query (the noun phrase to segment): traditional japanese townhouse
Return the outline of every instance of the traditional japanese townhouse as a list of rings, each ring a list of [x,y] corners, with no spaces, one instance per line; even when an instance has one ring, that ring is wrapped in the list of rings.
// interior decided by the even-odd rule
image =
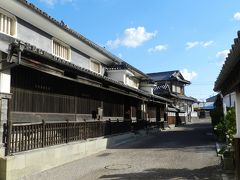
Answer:
[[[154,82],[145,74],[139,70],[130,65],[125,62],[123,62],[119,65],[115,65],[111,66],[106,69],[106,73],[108,77],[119,82],[121,82],[130,86],[131,87],[136,89],[140,89],[146,93],[152,95],[153,98],[158,98],[158,96],[154,95],[153,92],[154,87],[156,86]],[[157,105],[155,100],[153,100],[153,101],[149,99],[146,103],[142,104],[142,110],[144,110],[144,114],[143,112],[141,119],[145,119],[149,121],[150,122],[158,122],[162,119],[164,118],[164,114],[166,106],[170,101],[166,101],[167,103],[159,105]],[[130,101],[129,101],[125,103],[125,107],[129,107],[125,112],[129,112],[130,115],[131,113],[131,118],[132,120],[136,120],[136,113],[135,113],[135,117],[133,112],[136,112],[134,108],[129,106]]]
[[[154,89],[154,94],[157,95],[162,96],[166,98],[172,99],[173,101],[172,108],[170,105],[168,108],[168,116],[167,116],[169,124],[174,125],[182,123],[186,123],[186,120],[189,121],[191,120],[191,114],[193,110],[192,104],[197,101],[196,100],[195,98],[189,97],[185,95],[185,86],[190,84],[190,81],[185,80],[180,71],[176,70],[174,71],[170,71],[153,73],[149,73],[148,75],[157,85]]]
[[[147,83],[149,77],[145,74],[68,27],[63,21],[59,22],[25,0],[0,0],[0,102],[0,179],[12,179],[17,178],[51,168],[103,149],[108,142],[104,138],[100,141],[86,141],[90,138],[128,132],[132,131],[132,123],[137,121],[135,128],[144,120],[160,121],[166,107],[172,101],[153,94],[154,83]],[[70,144],[68,142],[84,140],[85,144]],[[53,146],[68,143],[67,146]]]
[[[237,131],[234,137],[235,139],[235,155],[236,175],[236,179],[240,180],[240,32],[238,32],[238,37],[234,39],[234,44],[233,44],[229,54],[228,55],[217,79],[215,83],[214,91],[220,92],[221,93],[223,97],[229,96],[234,93],[236,116],[236,125]]]

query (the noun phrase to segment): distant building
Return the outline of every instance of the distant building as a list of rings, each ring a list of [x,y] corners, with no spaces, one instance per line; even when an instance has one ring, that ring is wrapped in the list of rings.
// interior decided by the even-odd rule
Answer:
[[[217,95],[213,96],[212,96],[206,99],[206,102],[215,102],[217,98]]]
[[[184,123],[191,120],[191,114],[193,111],[193,103],[197,101],[195,98],[189,97],[185,95],[185,86],[190,84],[190,81],[184,79],[184,78],[179,70],[175,70],[173,71],[159,72],[146,74],[158,85],[154,88],[153,94],[161,96],[173,100],[173,108],[175,108],[177,113],[175,120],[170,122],[173,123],[178,124],[178,116],[180,119],[180,123]],[[174,113],[170,112],[168,113],[171,115]]]

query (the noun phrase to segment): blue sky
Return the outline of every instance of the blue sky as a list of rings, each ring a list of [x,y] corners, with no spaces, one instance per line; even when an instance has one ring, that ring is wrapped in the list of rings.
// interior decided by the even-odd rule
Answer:
[[[214,94],[213,89],[214,82],[220,71],[223,62],[233,42],[233,38],[237,37],[237,31],[240,30],[240,0],[203,0],[199,1],[187,0],[29,0],[34,4],[58,20],[62,20],[70,27],[91,40],[104,47],[114,54],[146,73],[173,70],[179,69],[186,78],[191,80],[192,84],[186,88],[186,94],[201,99],[205,99]]]

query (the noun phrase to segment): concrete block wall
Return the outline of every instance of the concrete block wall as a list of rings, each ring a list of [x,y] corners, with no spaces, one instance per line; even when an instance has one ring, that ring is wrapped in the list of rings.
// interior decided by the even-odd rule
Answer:
[[[128,140],[134,140],[135,136],[133,133],[125,133],[125,134],[114,136],[103,138],[105,137],[90,139],[86,141],[82,141],[74,142],[66,144],[54,146],[18,153],[14,155],[5,157],[0,159],[0,180],[12,180],[19,179],[23,177],[31,175],[46,170],[65,164],[99,152],[122,143]]]

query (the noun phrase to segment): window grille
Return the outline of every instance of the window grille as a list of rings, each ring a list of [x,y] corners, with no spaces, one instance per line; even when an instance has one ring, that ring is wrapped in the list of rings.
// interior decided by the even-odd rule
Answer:
[[[16,21],[12,18],[0,12],[0,32],[13,36],[15,35],[16,29]]]
[[[91,67],[90,67],[92,71],[96,72],[97,73],[101,73],[100,66],[100,64],[94,61],[91,61]]]
[[[68,60],[70,59],[70,48],[54,40],[53,41],[53,54],[61,58]]]

